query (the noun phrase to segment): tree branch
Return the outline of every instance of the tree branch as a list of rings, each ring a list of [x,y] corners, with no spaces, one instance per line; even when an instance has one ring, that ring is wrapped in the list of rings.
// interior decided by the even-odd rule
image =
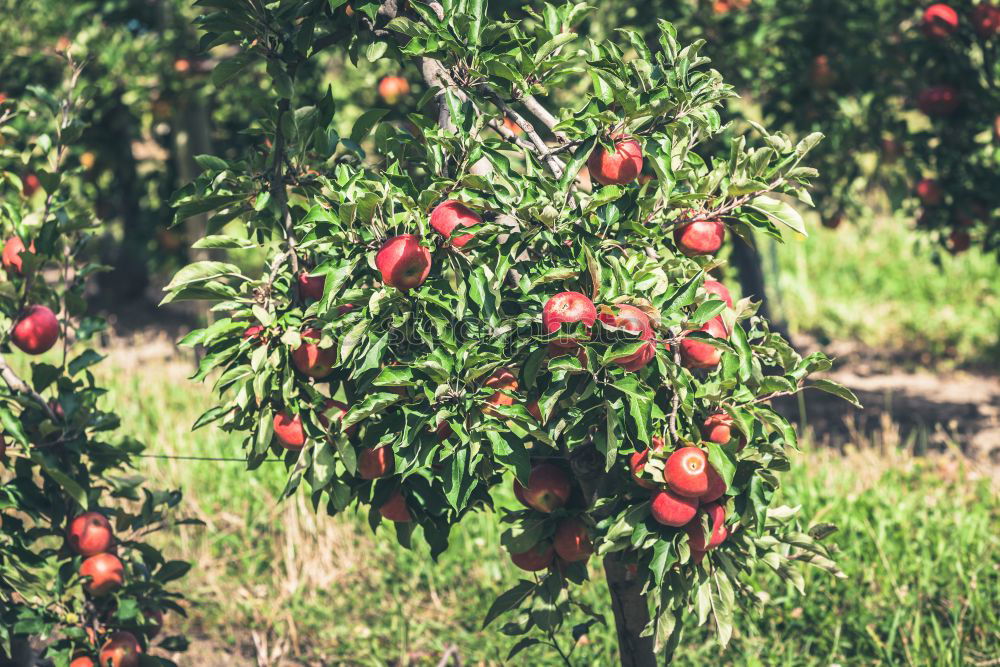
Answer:
[[[531,113],[547,127],[559,141],[565,143],[567,139],[566,135],[553,129],[558,123],[558,119],[552,114],[532,95],[525,95],[521,100],[524,105],[528,110]]]
[[[564,170],[564,164],[550,152],[548,147],[534,129],[533,125],[507,103],[497,91],[487,84],[483,83],[479,85],[503,112],[507,116],[525,132],[538,152],[540,158],[545,162],[556,178],[561,178]]]
[[[57,422],[59,421],[46,399],[37,393],[23,380],[16,374],[6,361],[4,357],[0,354],[0,376],[11,390],[26,395],[38,403],[52,421]]]

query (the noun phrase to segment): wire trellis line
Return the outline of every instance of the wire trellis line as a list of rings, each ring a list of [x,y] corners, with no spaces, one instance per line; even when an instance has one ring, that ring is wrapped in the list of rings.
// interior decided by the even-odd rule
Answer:
[[[240,458],[218,457],[204,457],[184,455],[145,454],[133,454],[132,456],[143,458],[179,460],[213,461],[218,462],[237,462],[246,463],[246,459]],[[283,462],[284,459],[276,458],[264,459],[261,463],[276,462]]]

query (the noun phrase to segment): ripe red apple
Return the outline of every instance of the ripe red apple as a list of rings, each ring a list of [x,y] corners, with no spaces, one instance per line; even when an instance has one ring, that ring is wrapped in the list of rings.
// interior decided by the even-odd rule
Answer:
[[[398,488],[378,510],[383,518],[396,522],[405,523],[412,521],[412,517],[409,511],[404,498]]]
[[[450,424],[446,421],[440,421],[435,429],[435,434],[440,441],[446,440],[452,436],[454,432]]]
[[[923,178],[915,185],[915,191],[924,206],[935,206],[940,205],[943,201],[943,190],[940,185],[935,179],[927,178]]]
[[[102,647],[99,656],[101,667],[138,667],[142,650],[137,638],[131,633],[126,631],[120,631],[112,634]]]
[[[637,485],[646,489],[652,490],[657,488],[657,483],[644,478],[640,476],[643,471],[649,455],[649,448],[637,451],[630,455],[629,462],[629,466],[632,478]],[[663,439],[658,436],[654,436],[651,441],[653,451],[661,451],[665,444]]]
[[[505,116],[503,124],[505,128],[512,132],[516,136],[523,134],[523,129],[514,121],[509,117]]]
[[[26,310],[15,324],[11,333],[11,342],[27,354],[38,355],[50,350],[59,338],[59,324],[55,315],[47,306],[33,305]]]
[[[297,414],[293,415],[285,411],[277,412],[273,417],[273,426],[274,434],[281,446],[288,450],[297,451],[302,449],[306,441],[301,415]]]
[[[674,240],[679,250],[687,256],[692,256],[716,253],[721,247],[725,239],[725,225],[719,220],[698,219],[677,228],[674,232]]]
[[[567,473],[561,468],[553,464],[543,463],[534,466],[530,472],[527,486],[523,488],[522,493],[525,503],[530,507],[540,512],[549,513],[565,505],[571,495],[571,484]]]
[[[821,219],[821,224],[828,229],[837,229],[842,224],[844,216],[843,212],[839,211],[830,216],[823,216]]]
[[[246,328],[241,336],[242,340],[247,340],[257,344],[258,345],[264,341],[262,334],[264,331],[264,327],[258,324],[249,326]]]
[[[427,248],[420,245],[420,238],[412,234],[404,234],[389,239],[377,253],[375,262],[385,284],[400,290],[406,290],[418,287],[425,281],[429,274],[431,267],[431,255]]]
[[[486,404],[497,406],[509,406],[513,405],[515,398],[502,392],[507,391],[515,391],[518,387],[518,381],[511,369],[504,367],[499,367],[484,381],[484,386],[495,390],[493,394],[486,400]],[[498,412],[487,406],[483,410],[484,414],[496,416],[500,416]]]
[[[926,8],[922,17],[922,28],[925,35],[930,38],[941,39],[949,37],[957,30],[959,21],[957,12],[948,5],[941,3],[936,3]]]
[[[70,522],[67,533],[67,543],[74,552],[85,557],[89,557],[109,550],[113,543],[113,531],[110,523],[104,515],[95,511],[90,511],[79,515]]]
[[[301,331],[302,344],[293,351],[291,355],[294,366],[304,374],[317,379],[329,375],[336,362],[337,352],[335,347],[325,348],[320,348],[318,344],[321,339],[321,330],[314,327],[308,327]]]
[[[926,88],[919,93],[917,99],[917,106],[925,114],[932,117],[948,116],[958,108],[960,102],[958,90],[950,85],[939,85]]]
[[[539,422],[543,422],[543,417],[537,400],[532,400],[527,403],[526,408],[529,413]]]
[[[99,553],[85,559],[80,567],[79,574],[83,577],[91,577],[84,585],[85,590],[93,596],[100,597],[112,592],[121,587],[124,582],[124,569],[122,563],[115,555],[108,553]]]
[[[22,240],[15,236],[8,239],[5,244],[2,253],[2,267],[9,273],[21,274],[23,263],[20,255],[26,250]],[[36,249],[33,240],[27,252],[34,254]]]
[[[462,203],[456,200],[448,200],[435,207],[430,216],[430,226],[446,238],[450,238],[451,244],[459,248],[463,247],[473,238],[473,234],[465,234],[452,237],[452,233],[458,226],[469,227],[480,223],[481,219],[476,213]]]
[[[603,310],[599,316],[600,320],[608,325],[621,328],[637,335],[641,341],[650,341],[653,337],[653,330],[651,320],[645,312],[634,306],[626,304],[619,304],[609,309]],[[640,370],[655,358],[655,347],[653,343],[647,343],[634,353],[614,360],[614,363],[631,372]]]
[[[811,64],[809,76],[812,86],[818,90],[825,90],[830,88],[836,81],[837,75],[831,66],[829,57],[825,54],[821,54],[816,56]]]
[[[732,298],[728,289],[720,282],[712,280],[707,280],[703,282],[702,287],[708,294],[717,296],[721,300],[725,302],[731,309],[734,304]]]
[[[552,563],[554,556],[554,549],[551,544],[544,542],[539,542],[526,552],[510,555],[512,561],[515,565],[523,570],[531,572],[539,571],[547,569]]]
[[[703,506],[702,510],[709,515],[712,532],[708,544],[705,543],[705,537],[700,520],[694,520],[685,528],[689,538],[689,544],[692,551],[701,552],[713,549],[723,543],[728,536],[728,529],[725,523],[726,514],[723,506],[717,503],[713,503]]]
[[[35,173],[28,173],[21,176],[22,184],[22,190],[25,197],[30,198],[42,186],[38,177]]]
[[[391,75],[382,78],[378,85],[378,93],[388,104],[394,105],[403,97],[409,93],[410,89],[409,83],[405,78],[395,75]]]
[[[696,516],[699,504],[697,499],[684,497],[668,489],[659,491],[653,495],[651,506],[651,515],[658,522],[664,525],[674,527],[681,527],[687,524]]]
[[[574,517],[562,521],[557,528],[553,540],[555,552],[563,560],[569,562],[575,562],[588,559],[593,552],[593,548],[587,526],[579,519]]]
[[[971,245],[971,236],[967,231],[959,229],[953,229],[948,238],[948,250],[953,254],[958,254],[967,251]]]
[[[572,324],[581,321],[588,330],[593,326],[597,318],[597,311],[592,301],[582,293],[571,291],[566,291],[550,297],[544,305],[542,311],[542,325],[545,333],[550,334],[557,332],[564,323]],[[574,347],[579,343],[571,338],[552,340],[550,344],[564,348]]]
[[[96,664],[92,658],[88,656],[84,655],[78,655],[73,658],[70,663],[68,667],[96,667]]]
[[[733,436],[733,419],[725,412],[713,414],[706,418],[702,425],[701,430],[702,437],[707,441],[716,443],[721,445],[725,445],[729,443]],[[746,443],[743,434],[738,432],[739,442],[738,450],[743,448]]]
[[[691,498],[701,498],[708,490],[707,457],[704,451],[699,448],[691,446],[687,446],[674,451],[667,460],[664,472],[664,478],[671,490],[680,495]]]
[[[1000,32],[1000,7],[990,4],[989,0],[984,0],[974,7],[970,14],[970,21],[976,34],[983,39],[988,39],[994,36]]]
[[[310,276],[307,271],[301,271],[297,278],[298,289],[300,298],[304,300],[318,300],[322,298],[325,286],[325,275],[314,276]]]
[[[643,163],[642,148],[638,142],[624,135],[617,135],[613,138],[615,146],[611,152],[599,144],[588,158],[587,164],[591,177],[603,185],[624,185],[635,181],[642,169]]]
[[[698,498],[701,504],[714,502],[724,495],[728,487],[723,479],[709,462],[706,467],[706,471],[708,482],[708,488],[706,492]]]
[[[362,451],[359,457],[358,464],[358,471],[361,478],[367,480],[372,480],[386,476],[392,473],[394,466],[394,460],[391,447],[386,446],[375,448],[369,448]]]
[[[682,362],[685,367],[693,369],[707,369],[716,367],[721,360],[723,351],[709,344],[694,339],[686,338],[681,341],[680,348]],[[721,317],[715,317],[700,328],[699,330],[707,333],[714,337],[728,339],[728,332]]]

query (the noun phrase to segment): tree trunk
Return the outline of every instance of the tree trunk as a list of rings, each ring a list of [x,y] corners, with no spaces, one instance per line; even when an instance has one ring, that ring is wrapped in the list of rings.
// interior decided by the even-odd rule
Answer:
[[[610,556],[604,559],[604,569],[613,611],[620,654],[620,664],[624,667],[655,667],[657,663],[654,648],[654,639],[653,635],[641,637],[640,634],[649,622],[650,618],[646,597],[642,593],[642,582],[637,576],[629,576],[626,564]]]
[[[758,314],[767,320],[771,321],[770,307],[766,293],[761,263],[756,244],[747,242],[742,239],[738,238],[734,240],[731,258],[732,264],[736,267],[743,296],[752,298],[761,302]]]

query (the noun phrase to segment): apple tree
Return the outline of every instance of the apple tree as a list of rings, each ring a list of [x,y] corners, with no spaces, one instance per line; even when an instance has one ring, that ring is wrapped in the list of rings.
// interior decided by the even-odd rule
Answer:
[[[94,275],[105,268],[92,260],[93,242],[100,229],[86,200],[80,196],[80,167],[68,167],[67,155],[84,128],[78,113],[88,102],[79,92],[80,67],[65,59],[66,82],[52,91],[36,86],[0,104],[0,214],[5,239],[1,263],[7,279],[0,283],[0,427],[0,641],[0,664],[86,667],[98,664],[138,665],[140,651],[148,654],[143,664],[171,665],[170,661],[149,655],[167,612],[183,613],[182,596],[167,586],[187,574],[189,563],[167,559],[145,538],[173,524],[170,511],[180,502],[180,492],[149,489],[130,463],[145,447],[133,439],[117,435],[121,420],[107,405],[92,369],[104,358],[91,345],[106,323],[88,312],[84,291]],[[184,650],[183,636],[162,637],[157,644],[167,651]]]
[[[203,154],[201,175],[175,196],[176,222],[209,212],[208,234],[195,245],[221,254],[178,271],[163,301],[207,300],[218,319],[183,340],[204,350],[196,378],[211,379],[220,400],[196,421],[242,434],[250,469],[278,453],[289,469],[286,493],[307,492],[316,510],[365,509],[374,530],[392,530],[403,545],[421,536],[434,556],[446,549],[450,531],[468,512],[491,511],[505,526],[503,545],[527,575],[497,599],[485,620],[516,639],[510,652],[553,650],[568,660],[571,630],[580,633],[604,615],[579,603],[574,592],[603,564],[623,665],[651,665],[672,652],[686,623],[714,622],[723,645],[730,639],[736,609],[761,605],[747,574],[766,566],[801,590],[800,563],[839,573],[821,539],[834,530],[829,523],[811,526],[774,500],[797,435],[769,401],[813,387],[856,401],[846,388],[807,376],[831,366],[822,353],[802,358],[759,315],[750,299],[735,302],[713,275],[720,247],[738,235],[806,233],[796,206],[810,205],[806,187],[816,173],[803,162],[820,135],[796,142],[755,125],[714,155],[698,150],[728,131],[718,109],[734,92],[699,54],[702,42],[683,46],[670,23],[659,22],[655,41],[622,28],[627,49],[583,37],[575,30],[591,11],[585,4],[536,4],[520,18],[491,18],[483,2],[373,2],[200,0],[203,47],[232,53],[212,74],[220,81],[250,67],[268,74],[257,121],[245,130],[267,147],[232,160]],[[303,85],[297,75],[305,63],[327,49],[341,49],[353,60],[394,59],[420,101],[403,122],[387,122],[382,107],[365,111],[345,136],[334,129],[338,111],[328,91]],[[229,249],[260,253],[260,268],[247,273],[222,254]],[[558,109],[540,100],[572,85],[578,98]],[[510,483],[522,506],[510,508],[497,489]]]

